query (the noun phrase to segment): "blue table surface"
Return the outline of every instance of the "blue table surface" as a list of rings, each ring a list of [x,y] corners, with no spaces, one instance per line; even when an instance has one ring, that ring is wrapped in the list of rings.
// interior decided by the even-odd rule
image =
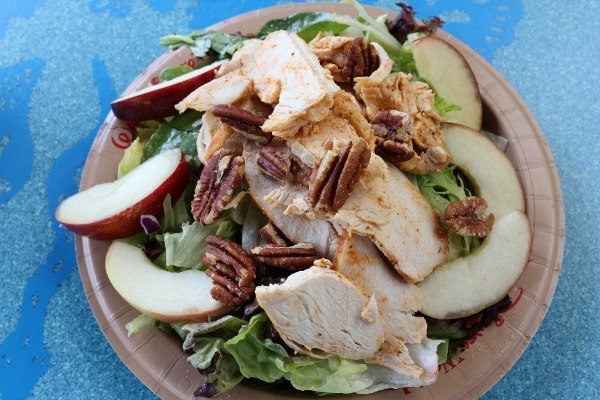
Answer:
[[[141,70],[165,50],[158,43],[158,38],[171,32],[185,33],[246,11],[292,1],[254,0],[41,0],[13,1],[3,0],[0,9],[0,225],[0,397],[7,399],[73,399],[90,398],[113,399],[149,399],[157,397],[127,369],[106,341],[88,305],[76,265],[73,238],[58,226],[52,215],[61,197],[75,193],[88,149],[111,100],[118,95]],[[564,258],[555,296],[544,321],[526,351],[504,378],[484,395],[482,399],[600,399],[600,339],[599,305],[600,245],[598,231],[600,224],[600,144],[596,124],[600,118],[598,58],[600,54],[599,2],[595,0],[562,2],[543,0],[415,0],[411,2],[421,18],[439,14],[446,22],[445,29],[481,53],[517,90],[541,126],[557,164],[564,195],[566,230]],[[394,0],[364,1],[364,3],[394,9]]]

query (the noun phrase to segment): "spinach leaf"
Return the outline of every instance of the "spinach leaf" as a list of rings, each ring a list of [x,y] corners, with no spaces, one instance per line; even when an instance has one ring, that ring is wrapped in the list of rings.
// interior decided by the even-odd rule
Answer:
[[[275,19],[267,22],[259,31],[256,36],[262,39],[266,37],[269,33],[280,30],[285,30],[289,32],[296,32],[301,38],[307,42],[311,40],[320,32],[327,32],[333,34],[338,34],[342,31],[347,28],[347,25],[333,21],[333,17],[331,13],[315,12],[302,12],[280,19]]]
[[[198,169],[201,164],[197,154],[196,144],[196,140],[198,133],[198,127],[194,124],[197,124],[201,114],[195,111],[189,112],[187,111],[182,114],[176,116],[172,118],[167,122],[163,122],[152,135],[145,146],[143,151],[142,162],[163,151],[175,148],[180,148],[185,155],[190,156],[190,168],[194,170]]]

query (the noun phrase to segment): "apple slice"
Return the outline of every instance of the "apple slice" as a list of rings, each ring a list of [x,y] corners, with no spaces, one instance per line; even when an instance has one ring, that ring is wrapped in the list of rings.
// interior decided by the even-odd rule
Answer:
[[[494,222],[492,230],[481,245],[466,257],[456,259],[438,268],[424,280],[418,283],[424,298],[424,305],[421,311],[425,315],[440,319],[460,318],[474,314],[500,301],[517,281],[528,261],[533,240],[530,224],[526,215],[521,210],[513,210]]]
[[[154,265],[138,247],[118,241],[114,241],[107,252],[105,265],[108,278],[115,289],[127,303],[142,313],[161,321],[173,323],[201,322],[213,317],[219,316],[231,308],[215,300],[211,296],[212,279],[202,271],[196,270],[189,270],[177,273],[165,271]]]
[[[424,37],[414,41],[411,46],[412,52],[419,75],[426,80],[435,93],[449,103],[460,106],[461,110],[452,111],[447,113],[448,120],[468,126],[476,130],[481,130],[482,120],[482,104],[478,84],[474,74],[465,58],[453,45],[437,37]]]
[[[494,214],[497,220],[508,212],[514,209],[525,211],[525,205],[523,191],[516,171],[506,154],[487,137],[479,132],[462,125],[451,123],[443,123],[442,127],[445,137],[446,147],[452,158],[452,164],[456,165],[469,179],[474,186],[475,195],[486,199],[488,203],[488,210]]]
[[[226,60],[220,60],[180,76],[174,79],[150,86],[126,96],[119,98],[111,103],[111,107],[114,114],[118,119],[133,121],[155,120],[175,115],[179,112],[173,107],[194,90],[198,87],[214,79],[216,72]]]
[[[158,218],[163,217],[163,201],[169,193],[173,202],[183,193],[188,182],[189,168],[184,154],[178,149],[172,149],[161,153],[149,159],[120,179],[110,182],[97,184],[66,199],[57,207],[55,214],[56,219],[66,228],[80,235],[98,239],[113,239],[125,237],[141,231],[140,219],[141,215],[150,214]]]

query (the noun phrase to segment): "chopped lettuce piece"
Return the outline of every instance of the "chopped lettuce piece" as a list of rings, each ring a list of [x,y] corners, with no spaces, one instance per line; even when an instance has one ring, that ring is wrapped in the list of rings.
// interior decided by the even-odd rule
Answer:
[[[431,206],[438,211],[442,220],[447,205],[456,200],[464,198],[471,195],[471,191],[456,166],[448,165],[441,173],[430,173],[416,176],[417,184],[418,189]],[[474,237],[466,237],[455,234],[444,224],[450,243],[450,250],[446,261],[450,261],[459,257],[464,257],[481,244],[482,239]]]
[[[193,354],[188,357],[188,362],[203,373],[206,382],[195,392],[195,396],[212,397],[225,392],[233,388],[244,378],[234,357],[224,349],[225,342],[236,335],[247,322],[227,314],[215,321],[182,325],[181,330],[186,333],[183,350],[192,350]]]
[[[118,165],[117,175],[117,179],[121,178],[141,164],[144,150],[144,146],[138,136],[125,150],[123,156],[120,161]]]
[[[200,261],[200,257],[207,249],[207,245],[204,239],[209,235],[217,235],[230,238],[239,231],[239,225],[235,223],[229,218],[224,217],[210,225],[204,226],[196,221],[189,223],[185,223],[182,227],[182,231],[173,233],[169,232],[164,234],[164,239],[166,262],[167,268],[176,267],[179,269],[199,269],[203,270],[207,267]]]
[[[307,363],[305,362],[300,365],[294,365],[289,374],[289,379],[293,387],[299,390],[308,390],[323,394],[328,394],[337,393],[348,394],[362,391],[372,385],[374,381],[368,370],[367,364],[334,356],[323,359],[309,359],[313,362]]]
[[[175,49],[184,45],[189,45],[192,52],[196,57],[202,58],[211,55],[215,56],[219,59],[223,59],[230,58],[241,46],[249,37],[237,34],[231,34],[203,29],[194,31],[187,35],[179,35],[175,34],[162,37],[160,40],[161,45]]]
[[[229,340],[225,343],[224,347],[235,359],[239,366],[241,373],[248,378],[257,378],[266,382],[274,382],[284,376],[284,371],[278,367],[288,355],[286,349],[280,344],[276,343],[271,339],[265,336],[265,332],[270,322],[265,313],[260,313],[253,316],[248,323],[240,329],[239,334]]]
[[[131,336],[137,333],[142,329],[148,326],[152,326],[156,324],[157,320],[151,317],[144,314],[140,314],[140,315],[127,323],[125,327],[128,333],[128,336]]]
[[[334,21],[361,30],[364,34],[367,40],[376,42],[382,46],[389,54],[394,54],[402,51],[402,45],[388,30],[384,16],[377,19],[370,16],[363,7],[355,0],[341,0],[341,3],[351,4],[358,12],[360,18],[356,19],[344,15],[334,14]]]
[[[269,20],[257,33],[257,37],[261,39],[266,37],[268,34],[278,30],[284,30],[297,33],[299,37],[308,42],[315,38],[319,32],[329,35],[338,35],[349,26],[333,21],[333,14],[318,12],[302,12],[280,19]]]
[[[187,65],[179,65],[177,66],[168,67],[161,71],[159,78],[161,82],[169,81],[185,74],[189,72],[193,71],[193,68]]]

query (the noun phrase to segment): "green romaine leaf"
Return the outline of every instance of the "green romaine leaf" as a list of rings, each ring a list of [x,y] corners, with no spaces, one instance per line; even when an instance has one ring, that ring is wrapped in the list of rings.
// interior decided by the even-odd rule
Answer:
[[[117,179],[121,178],[141,164],[144,150],[144,146],[138,136],[125,150],[123,156],[120,161],[118,165],[117,175]]]
[[[336,356],[323,359],[312,359],[312,363],[304,363],[292,369],[288,377],[292,385],[299,390],[308,390],[324,394],[339,393],[348,394],[357,392],[365,389],[373,384],[373,380],[371,374],[367,372],[368,368],[367,364],[358,361],[348,360]]]
[[[267,325],[271,323],[265,313],[260,313],[253,316],[247,325],[241,328],[239,334],[226,342],[224,347],[235,359],[239,366],[241,373],[248,378],[257,378],[266,382],[274,382],[284,376],[284,371],[278,367],[288,355],[284,347],[268,338],[264,338]]]
[[[183,224],[181,232],[168,232],[164,234],[165,255],[166,259],[165,261],[168,268],[176,267],[179,269],[199,269],[203,270],[207,267],[200,260],[200,256],[208,249],[204,239],[209,235],[217,235],[230,238],[239,231],[240,227],[227,217],[223,217],[211,225],[204,226],[196,221]]]
[[[140,314],[140,315],[129,322],[125,326],[129,337],[137,333],[145,327],[155,325],[157,322],[157,320],[151,317],[144,314]]]

